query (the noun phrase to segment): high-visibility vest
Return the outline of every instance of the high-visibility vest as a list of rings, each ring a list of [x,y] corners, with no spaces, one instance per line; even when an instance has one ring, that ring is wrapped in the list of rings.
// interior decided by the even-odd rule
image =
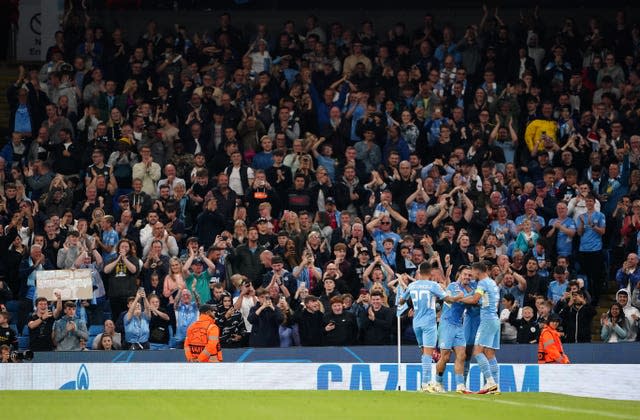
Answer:
[[[212,318],[206,314],[201,314],[198,320],[188,328],[184,345],[185,354],[187,361],[212,362],[222,362],[223,359],[219,341],[219,329]]]
[[[553,363],[569,364],[570,362],[566,354],[564,354],[559,334],[555,329],[545,326],[540,336],[538,351],[538,364]],[[558,362],[559,358],[562,361]]]

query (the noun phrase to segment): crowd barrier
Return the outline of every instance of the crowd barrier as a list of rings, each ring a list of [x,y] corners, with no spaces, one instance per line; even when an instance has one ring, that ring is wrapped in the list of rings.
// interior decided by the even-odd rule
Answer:
[[[0,390],[255,390],[390,390],[415,391],[421,383],[421,366],[417,364],[403,364],[361,363],[291,363],[287,364],[265,363],[178,364],[172,363],[148,364],[76,363],[7,364],[0,369]],[[634,399],[640,386],[640,377],[637,373],[637,365],[584,364],[568,365],[500,364],[500,383],[502,392],[543,392],[562,393],[577,396],[598,397],[614,399]],[[482,381],[478,366],[472,365],[467,386],[472,390],[478,390]],[[454,385],[452,366],[448,366],[445,374],[444,389],[451,390]]]
[[[395,363],[397,359],[397,351],[395,346],[355,346],[351,347],[307,347],[223,349],[224,362],[267,363],[277,362],[287,363]],[[80,352],[54,352],[36,353],[33,362],[38,363],[177,363],[184,362],[184,352],[180,350],[165,350],[163,351],[118,351],[102,352],[98,351]],[[573,364],[636,364],[640,353],[640,341],[631,343],[607,344],[565,344],[564,348]],[[537,359],[537,345],[505,345],[497,352],[499,362],[516,364],[536,363]],[[411,363],[420,359],[417,346],[402,346],[402,362]]]

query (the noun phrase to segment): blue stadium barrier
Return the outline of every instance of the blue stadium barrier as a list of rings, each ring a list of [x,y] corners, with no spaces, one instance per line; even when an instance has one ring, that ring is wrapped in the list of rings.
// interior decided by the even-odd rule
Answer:
[[[352,347],[308,347],[223,349],[225,363],[236,362],[255,363],[259,362],[284,363],[396,363],[396,346],[354,346]],[[37,352],[33,360],[34,363],[182,363],[185,359],[183,350],[165,350],[163,351],[107,351],[71,352]],[[605,344],[565,344],[564,349],[574,364],[636,364],[640,350],[640,341],[631,343]],[[498,362],[515,364],[522,363],[529,364],[537,362],[537,345],[504,345],[497,353]],[[419,361],[419,352],[417,346],[402,346],[402,363],[415,363]]]

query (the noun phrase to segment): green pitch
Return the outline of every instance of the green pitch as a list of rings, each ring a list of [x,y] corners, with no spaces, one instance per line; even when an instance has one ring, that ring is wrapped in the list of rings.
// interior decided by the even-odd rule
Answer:
[[[2,418],[12,419],[31,418],[96,419],[152,419],[163,418],[186,419],[290,419],[436,419],[440,418],[463,419],[496,419],[505,418],[521,420],[527,418],[546,419],[566,419],[571,418],[636,419],[640,417],[640,402],[571,397],[557,394],[537,393],[507,393],[491,396],[447,394],[430,395],[413,392],[299,391],[10,391],[3,391],[0,395]]]

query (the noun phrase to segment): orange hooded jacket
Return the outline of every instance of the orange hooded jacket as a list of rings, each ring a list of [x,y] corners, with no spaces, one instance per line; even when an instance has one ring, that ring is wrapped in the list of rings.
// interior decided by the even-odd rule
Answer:
[[[185,355],[188,362],[222,362],[223,359],[219,341],[219,330],[213,318],[207,314],[200,314],[199,319],[188,328],[184,345]]]
[[[554,363],[569,364],[570,362],[568,356],[564,354],[562,344],[557,330],[548,326],[545,326],[540,335],[538,352],[538,364]],[[562,360],[559,363],[558,360]]]

